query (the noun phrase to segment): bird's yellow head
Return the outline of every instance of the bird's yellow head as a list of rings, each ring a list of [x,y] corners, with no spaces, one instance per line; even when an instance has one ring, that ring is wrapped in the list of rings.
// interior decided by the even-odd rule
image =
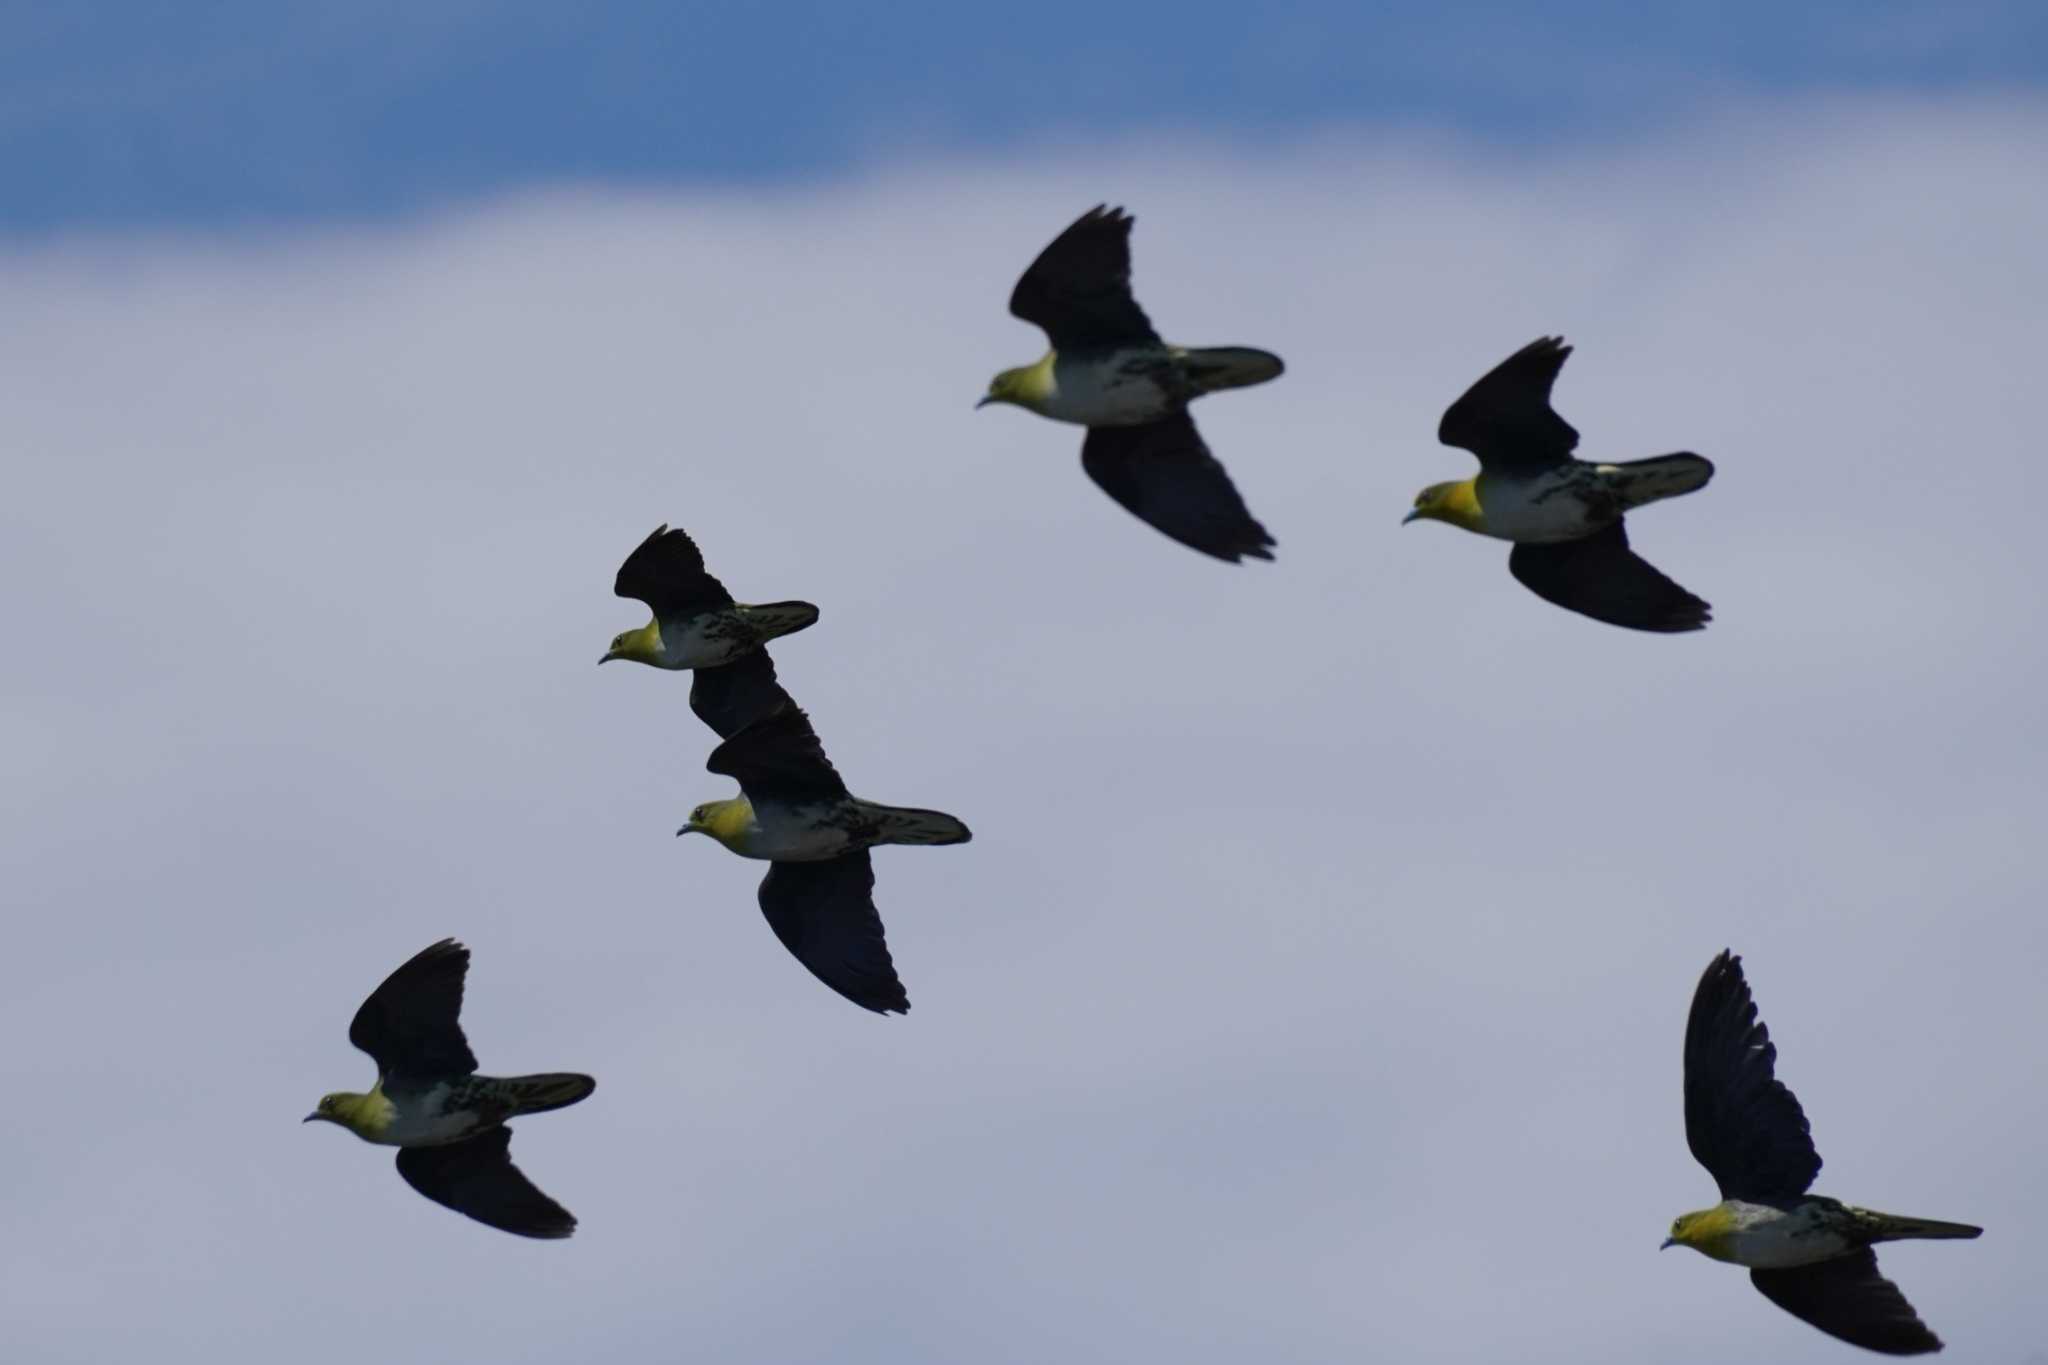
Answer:
[[[753,817],[751,803],[743,796],[707,802],[699,805],[692,810],[684,826],[677,831],[678,836],[692,832],[704,833],[730,848],[742,838]]]
[[[1475,529],[1483,522],[1474,479],[1429,485],[1417,494],[1411,512],[1403,519],[1403,524],[1422,519],[1440,520],[1469,530]]]
[[[646,626],[614,636],[606,653],[599,659],[600,664],[613,659],[624,659],[651,664],[657,663],[661,656],[662,644],[658,621],[650,621]]]
[[[1727,1244],[1734,1230],[1734,1218],[1724,1204],[1713,1208],[1681,1214],[1671,1224],[1669,1236],[1660,1249],[1676,1245],[1688,1246],[1716,1259],[1726,1259]]]
[[[1036,410],[1049,397],[1052,387],[1053,352],[1034,365],[1003,370],[992,378],[985,394],[976,404],[977,409],[990,404],[1006,403]]]
[[[381,1083],[369,1093],[335,1092],[323,1096],[315,1109],[301,1122],[324,1121],[335,1123],[367,1139],[372,1138],[389,1125],[393,1110],[389,1101],[381,1094]]]

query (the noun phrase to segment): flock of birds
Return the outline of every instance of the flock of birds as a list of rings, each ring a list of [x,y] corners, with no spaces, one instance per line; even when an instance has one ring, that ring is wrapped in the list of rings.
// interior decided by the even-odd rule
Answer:
[[[661,526],[619,567],[614,592],[649,607],[649,623],[615,636],[599,663],[620,659],[693,674],[690,708],[719,737],[706,769],[737,782],[740,794],[696,805],[678,834],[703,833],[735,854],[769,863],[757,897],[775,937],[820,981],[860,1007],[886,1014],[910,1009],[874,903],[873,846],[964,844],[972,835],[961,820],[937,810],[884,805],[851,795],[803,711],[781,685],[765,644],[813,624],[820,610],[806,601],[740,604],[712,574],[688,534]],[[1874,1212],[1808,1193],[1821,1165],[1799,1103],[1774,1074],[1776,1053],[1735,956],[1723,951],[1707,968],[1694,994],[1682,1051],[1687,1145],[1717,1183],[1722,1202],[1675,1219],[1666,1242],[1749,1268],[1756,1288],[1780,1307],[1836,1338],[1886,1354],[1922,1354],[1942,1347],[1877,1265],[1872,1245],[1888,1240],[1976,1238],[1979,1227]],[[1174,540],[1219,559],[1270,558],[1274,543],[1195,430],[1187,405],[1207,392],[1269,381],[1284,370],[1279,357],[1250,347],[1188,348],[1164,343],[1130,293],[1130,216],[1098,206],[1054,239],[1017,283],[1010,311],[1046,331],[1051,348],[1037,363],[997,373],[983,399],[1085,426],[1082,467],[1119,504]],[[1612,465],[1574,459],[1579,434],[1550,407],[1550,392],[1570,347],[1541,337],[1482,377],[1444,413],[1439,438],[1479,457],[1478,476],[1425,487],[1408,513],[1512,542],[1509,572],[1543,599],[1606,623],[1658,633],[1702,629],[1710,608],[1632,552],[1622,525],[1626,511],[1704,486],[1714,467],[1689,451]],[[359,1007],[348,1038],[375,1060],[379,1078],[368,1093],[329,1093],[310,1115],[397,1150],[397,1171],[420,1194],[492,1227],[531,1238],[567,1238],[577,1221],[511,1164],[508,1119],[568,1106],[593,1093],[593,1078],[572,1073],[485,1077],[458,1024],[469,950],[443,939],[399,967]]]

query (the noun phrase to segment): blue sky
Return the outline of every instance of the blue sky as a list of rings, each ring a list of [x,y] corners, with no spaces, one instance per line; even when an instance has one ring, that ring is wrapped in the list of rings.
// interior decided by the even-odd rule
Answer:
[[[751,183],[823,176],[934,149],[1014,148],[1051,133],[1080,145],[1166,131],[1265,143],[1348,125],[1440,128],[1520,144],[1627,136],[1729,101],[1815,92],[1932,92],[2037,86],[2048,74],[2048,9],[2038,4],[1740,0],[1708,5],[1442,3],[1104,4],[1049,0],[1026,7],[959,4],[480,3],[476,0],[286,5],[243,0],[203,4],[6,4],[0,23],[0,231],[42,232],[76,226],[216,225],[410,210],[540,182]]]

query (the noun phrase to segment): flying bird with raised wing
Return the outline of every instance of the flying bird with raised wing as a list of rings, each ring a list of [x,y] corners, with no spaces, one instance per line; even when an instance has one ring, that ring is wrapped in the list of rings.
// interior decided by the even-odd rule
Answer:
[[[1121,209],[1098,206],[1082,216],[1044,249],[1014,287],[1010,313],[1045,330],[1051,347],[1037,362],[997,373],[977,406],[1007,404],[1088,428],[1082,450],[1083,469],[1114,500],[1151,526],[1192,549],[1234,563],[1248,557],[1271,560],[1275,541],[1250,513],[1230,478],[1203,441],[1186,409],[1192,400],[1209,392],[1264,383],[1283,373],[1283,362],[1270,352],[1242,347],[1194,348],[1165,344],[1131,294],[1129,237],[1134,220]]]
[[[709,756],[708,771],[737,780],[742,795],[697,805],[677,834],[704,833],[735,854],[772,863],[758,890],[759,904],[778,939],[817,978],[849,1000],[875,1012],[907,1012],[910,1002],[893,965],[873,897],[874,879],[869,850],[879,844],[944,845],[968,842],[972,834],[958,818],[937,811],[883,805],[853,797],[827,757],[807,715],[794,703],[729,738]]]
[[[1721,1204],[1677,1217],[1663,1246],[1686,1245],[1712,1258],[1748,1267],[1754,1287],[1781,1308],[1831,1336],[1884,1354],[1909,1355],[1939,1351],[1942,1345],[1893,1284],[1879,1273],[1872,1244],[1893,1240],[1976,1238],[1982,1230],[1975,1226],[1875,1212],[1806,1192],[1822,1166],[1798,1100],[1774,1075],[1776,1049],[1756,1010],[1738,958],[1725,950],[1710,963],[1695,990],[1684,1042],[1684,1113],[1688,1147],[1720,1187]]]
[[[1572,348],[1555,336],[1532,341],[1480,379],[1443,414],[1439,441],[1477,455],[1482,471],[1474,478],[1431,485],[1418,494],[1405,522],[1433,519],[1512,543],[1509,571],[1524,586],[1556,605],[1611,625],[1670,634],[1701,629],[1710,621],[1710,605],[1672,581],[1631,550],[1623,514],[1654,501],[1695,491],[1709,482],[1715,467],[1689,451],[1615,464],[1595,464],[1573,457],[1580,434],[1550,407],[1551,388]]]
[[[553,1073],[504,1078],[476,1075],[478,1064],[458,1022],[469,959],[468,949],[449,938],[426,948],[392,973],[362,1004],[350,1025],[349,1042],[375,1059],[379,1079],[367,1093],[338,1092],[325,1095],[304,1122],[325,1121],[340,1125],[368,1143],[397,1147],[396,1164],[400,1176],[421,1195],[487,1225],[528,1238],[560,1239],[572,1235],[577,1219],[531,1183],[510,1161],[508,1119],[574,1105],[594,1092],[595,1079],[583,1074]]]
[[[755,605],[739,604],[718,580],[707,572],[699,548],[683,530],[662,525],[651,534],[622,563],[615,580],[615,595],[647,604],[653,616],[648,625],[616,635],[599,663],[621,658],[668,670],[695,670],[689,702],[694,712],[723,740],[790,701],[763,646],[770,640],[804,629],[818,620],[819,609],[809,602],[789,601]]]

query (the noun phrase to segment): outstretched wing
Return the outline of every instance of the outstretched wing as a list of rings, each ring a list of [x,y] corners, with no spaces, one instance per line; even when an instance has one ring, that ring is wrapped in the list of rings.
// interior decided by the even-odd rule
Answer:
[[[1186,410],[1141,426],[1090,427],[1083,443],[1082,462],[1086,473],[1121,506],[1169,537],[1200,552],[1234,563],[1247,556],[1270,561],[1274,539],[1252,515],[1222,465],[1211,454]]]
[[[660,526],[628,556],[619,569],[615,582],[615,595],[645,602],[660,621],[733,605],[734,599],[718,580],[707,573],[700,550],[683,530]]]
[[[688,702],[693,712],[723,740],[729,738],[781,708],[795,705],[789,693],[780,686],[774,666],[765,648],[757,648],[726,665],[695,669]]]
[[[1439,442],[1473,452],[1485,470],[1521,473],[1538,472],[1569,460],[1579,440],[1578,432],[1550,407],[1550,394],[1555,379],[1572,348],[1557,337],[1543,337],[1527,345],[1475,382],[1444,414],[1439,427]]]
[[[1751,1270],[1754,1286],[1777,1306],[1826,1333],[1851,1344],[1890,1355],[1914,1355],[1942,1350],[1942,1343],[1920,1319],[1895,1285],[1879,1273],[1875,1253],[1868,1246],[1848,1255],[1796,1268]]]
[[[869,852],[864,850],[826,861],[773,864],[759,887],[759,903],[773,931],[785,947],[821,981],[852,1002],[875,1012],[907,1012],[910,1006],[887,947],[883,926],[873,900],[874,876]]]
[[[706,766],[711,773],[734,778],[752,801],[769,798],[792,802],[835,800],[848,796],[847,788],[828,759],[806,713],[792,702],[738,731],[712,751]]]
[[[1806,1191],[1823,1165],[1810,1138],[1808,1123],[1796,1098],[1774,1075],[1775,1048],[1753,1002],[1738,957],[1725,950],[1708,966],[1698,985],[1689,1016],[1684,1043],[1684,1110],[1688,1144],[1697,1161],[1715,1178],[1723,1198],[1768,1203],[1794,1200]]]
[[[458,1023],[470,953],[451,937],[428,947],[393,972],[362,1004],[350,1025],[350,1043],[372,1056],[383,1075],[427,1078],[474,1073],[479,1065]]]
[[[513,1165],[509,1156],[510,1129],[501,1126],[473,1138],[447,1145],[402,1148],[395,1159],[398,1172],[410,1186],[427,1198],[492,1227],[526,1237],[556,1239],[570,1237],[576,1225],[576,1218],[536,1187]]]
[[[1711,619],[1711,605],[1680,586],[1632,551],[1620,519],[1593,535],[1572,541],[1516,544],[1508,558],[1511,575],[1548,602],[1612,625],[1659,633],[1679,633],[1703,629]]]
[[[1133,219],[1121,209],[1098,205],[1071,225],[1040,253],[1015,286],[1009,305],[1012,314],[1044,329],[1054,350],[1084,350],[1136,344],[1159,344],[1160,338],[1130,292],[1130,235]]]

